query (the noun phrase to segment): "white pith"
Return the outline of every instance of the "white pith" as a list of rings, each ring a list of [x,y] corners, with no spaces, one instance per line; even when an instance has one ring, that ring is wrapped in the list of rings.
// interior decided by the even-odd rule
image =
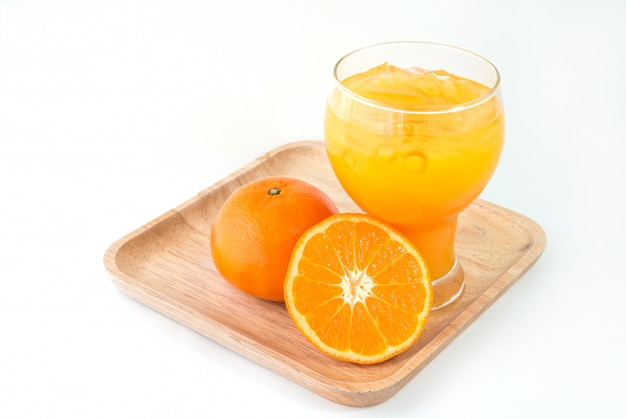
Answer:
[[[346,272],[341,278],[341,282],[339,285],[342,289],[342,297],[345,303],[353,307],[359,302],[364,303],[368,297],[372,295],[372,290],[374,283],[372,277],[365,272],[367,271],[355,269],[355,270]]]

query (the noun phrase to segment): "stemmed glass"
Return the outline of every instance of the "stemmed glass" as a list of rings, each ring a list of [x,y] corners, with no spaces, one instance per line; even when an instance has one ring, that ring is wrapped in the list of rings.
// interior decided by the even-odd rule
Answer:
[[[334,69],[335,87],[328,99],[325,120],[325,144],[332,167],[343,188],[362,210],[391,224],[413,241],[426,260],[432,277],[435,296],[433,309],[442,308],[457,299],[462,293],[464,286],[464,273],[455,252],[455,242],[458,214],[477,198],[489,181],[499,161],[504,139],[504,111],[501,97],[499,72],[493,64],[472,52],[451,46],[424,42],[394,42],[370,46],[351,52],[339,60]]]

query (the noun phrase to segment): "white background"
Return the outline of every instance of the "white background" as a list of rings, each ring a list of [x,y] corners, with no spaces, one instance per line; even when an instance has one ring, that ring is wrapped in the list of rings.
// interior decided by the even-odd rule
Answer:
[[[56,1],[0,0],[0,417],[219,417],[267,414],[277,417],[452,417],[626,417],[626,75],[626,3],[618,0],[509,1],[492,0],[278,1]],[[330,402],[128,298],[111,283],[102,264],[105,250],[117,239],[181,203],[263,153],[293,140],[322,139],[324,102],[331,85],[331,68],[341,55],[370,43],[408,39],[449,43],[475,51],[493,61],[501,70],[507,114],[507,140],[500,166],[482,197],[534,219],[545,229],[549,244],[537,264],[481,317],[392,399],[372,408],[350,408]]]

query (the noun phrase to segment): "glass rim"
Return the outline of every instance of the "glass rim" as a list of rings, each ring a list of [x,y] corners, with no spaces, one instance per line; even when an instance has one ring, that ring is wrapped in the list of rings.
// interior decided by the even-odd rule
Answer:
[[[367,45],[347,53],[338,60],[333,68],[333,79],[338,89],[354,99],[366,105],[384,110],[398,113],[422,115],[452,113],[472,108],[488,101],[497,94],[501,83],[501,76],[499,70],[492,62],[481,55],[467,49],[443,43],[430,42],[424,41],[392,41]],[[420,106],[410,107],[411,106],[399,107],[375,100],[364,97],[344,86],[338,76],[338,70],[341,64],[350,57],[367,49],[401,44],[414,44],[425,45],[444,48],[453,50],[470,55],[482,61],[494,71],[496,77],[495,82],[488,92],[477,98],[466,102],[450,105],[442,105],[434,107],[429,107],[429,110],[420,110]]]

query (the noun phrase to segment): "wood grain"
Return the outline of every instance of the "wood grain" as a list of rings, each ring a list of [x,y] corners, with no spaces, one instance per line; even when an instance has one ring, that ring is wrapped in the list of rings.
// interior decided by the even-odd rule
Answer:
[[[209,237],[212,221],[224,201],[235,189],[251,180],[268,176],[283,175],[302,179],[321,188],[335,201],[341,211],[359,211],[333,176],[322,142],[302,141],[284,145],[264,155],[175,208],[116,241],[105,252],[104,264],[114,284],[135,299],[314,392],[336,403],[355,406],[375,405],[389,399],[448,345],[534,264],[545,248],[546,238],[541,226],[526,217],[479,199],[462,214],[459,220],[457,250],[466,275],[466,287],[462,296],[451,305],[433,312],[423,334],[415,345],[406,352],[384,363],[375,365],[357,365],[336,361],[319,352],[301,336],[291,321],[283,304],[263,301],[246,295],[229,285],[218,273],[211,258]]]

